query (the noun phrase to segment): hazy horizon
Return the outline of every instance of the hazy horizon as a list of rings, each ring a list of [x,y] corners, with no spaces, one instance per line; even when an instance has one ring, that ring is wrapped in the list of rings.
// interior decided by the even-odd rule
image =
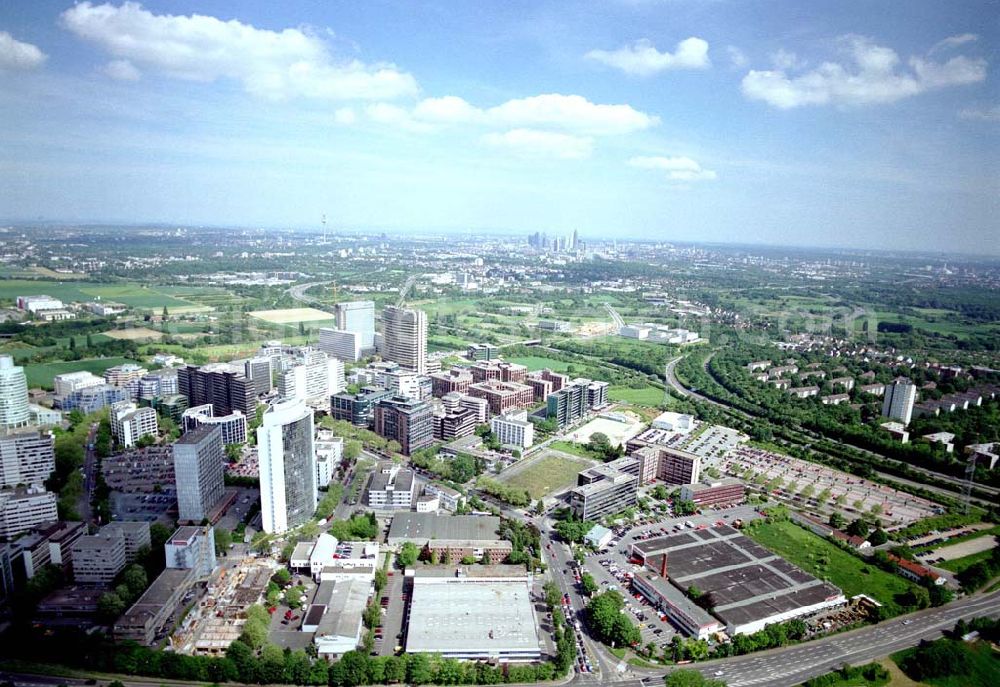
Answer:
[[[1000,255],[999,102],[992,59],[1000,45],[989,23],[997,4],[988,0],[952,5],[910,2],[902,14],[893,3],[752,3],[625,0],[597,3],[517,2],[501,6],[392,2],[351,5],[196,2],[96,3],[47,0],[0,6],[0,139],[7,155],[0,167],[0,215],[32,222],[319,228],[324,213],[331,230],[418,232],[600,235],[610,239]]]

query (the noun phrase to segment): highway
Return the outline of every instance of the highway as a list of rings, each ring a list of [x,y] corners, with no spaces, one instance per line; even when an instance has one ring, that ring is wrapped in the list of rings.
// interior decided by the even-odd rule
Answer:
[[[953,499],[961,498],[959,493],[964,481],[956,477],[916,466],[910,465],[910,469],[955,486],[955,490],[948,489],[904,478],[890,473],[875,471],[881,479],[897,482],[929,491]],[[683,386],[676,377],[675,367],[684,356],[678,356],[667,363],[665,370],[665,380],[672,389],[685,398],[693,398],[726,409],[747,419],[755,417],[733,406],[716,401]],[[860,451],[881,460],[886,460],[885,456],[866,449],[825,437],[815,432],[796,427],[797,432],[804,435],[803,439],[829,441],[853,450]],[[976,484],[976,489],[988,492],[996,496],[1000,495],[1000,489],[988,485]],[[972,496],[973,501],[984,507],[989,507],[992,502]],[[708,356],[704,363],[706,370],[712,356]]]

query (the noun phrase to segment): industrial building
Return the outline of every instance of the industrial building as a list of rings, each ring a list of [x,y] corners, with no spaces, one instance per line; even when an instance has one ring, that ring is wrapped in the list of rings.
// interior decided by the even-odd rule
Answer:
[[[456,515],[438,515],[431,513],[398,513],[393,518],[386,541],[389,546],[399,546],[407,542],[412,543],[421,548],[425,556],[436,554],[439,561],[450,560],[456,562],[467,556],[479,559],[483,558],[492,563],[503,562],[512,550],[511,542],[500,539],[498,532],[501,519],[491,516]]]
[[[718,620],[729,635],[754,633],[768,626],[846,603],[846,599],[839,589],[810,575],[769,551],[727,525],[698,530],[685,530],[671,535],[632,543],[631,557],[647,568],[634,579],[635,588],[688,634],[703,638],[717,631],[712,620]],[[711,599],[710,612],[701,608],[684,594],[692,585]]]
[[[534,614],[531,590],[533,577],[520,566],[471,566],[456,568],[421,569],[412,575],[412,596],[409,606],[409,626],[405,647],[406,653],[426,653],[459,660],[479,660],[504,663],[538,661],[541,657],[538,630],[539,619]]]

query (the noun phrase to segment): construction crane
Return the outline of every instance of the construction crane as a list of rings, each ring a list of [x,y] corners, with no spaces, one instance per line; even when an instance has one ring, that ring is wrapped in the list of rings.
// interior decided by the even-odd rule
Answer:
[[[616,310],[608,303],[604,303],[604,306],[608,313],[611,317],[615,325],[617,330],[619,330],[627,325],[626,323]]]
[[[406,297],[408,293],[414,285],[417,279],[417,275],[410,275],[400,288],[399,295],[395,305],[398,308],[403,307]]]

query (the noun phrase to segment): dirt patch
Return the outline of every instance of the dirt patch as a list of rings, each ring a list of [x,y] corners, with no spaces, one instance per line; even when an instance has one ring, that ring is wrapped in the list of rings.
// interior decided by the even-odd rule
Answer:
[[[103,333],[108,337],[121,340],[158,340],[163,337],[163,333],[144,327],[108,331]]]

